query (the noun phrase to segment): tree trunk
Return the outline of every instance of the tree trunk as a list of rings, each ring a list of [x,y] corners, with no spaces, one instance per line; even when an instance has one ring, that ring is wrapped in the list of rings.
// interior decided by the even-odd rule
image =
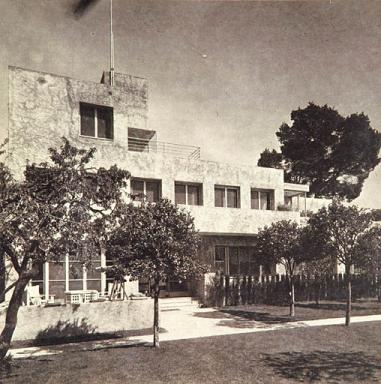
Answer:
[[[0,295],[0,302],[4,302],[5,300],[6,279],[5,257],[5,253],[2,247],[0,245],[0,292],[2,292]]]
[[[290,294],[290,316],[293,317],[295,316],[295,299],[294,284],[294,280],[292,275],[290,278],[291,291]]]
[[[346,267],[347,288],[347,295],[346,312],[345,325],[348,326],[349,326],[350,322],[351,310],[351,282],[350,267]]]
[[[315,302],[317,307],[319,307],[320,296],[321,290],[321,284],[319,280],[317,283],[316,281],[315,292]]]
[[[319,307],[320,298],[321,290],[321,281],[319,277],[317,280],[315,276],[315,301],[316,307]]]
[[[160,290],[159,281],[155,281],[154,292],[154,314],[153,335],[153,347],[159,348],[160,347],[159,340],[159,298]]]
[[[16,327],[17,321],[18,310],[22,303],[22,300],[25,288],[30,280],[30,277],[26,277],[21,275],[15,286],[11,299],[8,306],[7,311],[5,325],[2,332],[0,336],[0,360],[4,359],[9,349],[13,334]]]

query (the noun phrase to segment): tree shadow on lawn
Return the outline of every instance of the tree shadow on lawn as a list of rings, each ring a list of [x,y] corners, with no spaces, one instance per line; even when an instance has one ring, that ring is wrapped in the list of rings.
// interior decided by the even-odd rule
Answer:
[[[226,326],[236,328],[247,328],[268,326],[295,321],[295,317],[291,317],[288,315],[273,315],[267,312],[260,312],[240,310],[228,309],[221,309],[217,311],[206,312],[196,313],[193,315],[197,317],[207,318],[222,319],[218,324],[220,326]]]
[[[224,309],[220,312],[226,313],[233,316],[241,318],[245,320],[252,320],[269,324],[277,324],[289,322],[295,320],[295,318],[288,315],[276,315],[265,312],[248,311],[242,310]]]
[[[69,321],[59,321],[55,324],[39,332],[34,340],[18,343],[14,343],[13,346],[38,346],[59,345],[71,343],[79,343],[97,341],[109,340],[110,343],[119,343],[114,339],[122,339],[134,336],[144,336],[153,334],[152,328],[149,328],[138,330],[107,332],[97,332],[97,327],[93,326],[85,318],[81,320],[77,319],[71,322]],[[164,333],[169,332],[165,329],[160,327],[159,332]]]
[[[351,352],[343,353],[323,351],[308,352],[310,353],[296,352],[291,352],[268,355],[265,355],[264,362],[274,370],[277,375],[286,378],[306,382],[318,381],[343,383],[350,382],[359,382],[364,380],[371,381],[380,382],[381,378],[381,361],[373,357],[362,352]]]

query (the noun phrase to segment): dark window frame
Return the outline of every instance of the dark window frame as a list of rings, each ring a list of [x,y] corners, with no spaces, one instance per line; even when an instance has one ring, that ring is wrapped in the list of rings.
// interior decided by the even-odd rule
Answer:
[[[132,183],[135,182],[142,182],[143,184],[143,191],[141,196],[137,196],[133,199],[136,201],[144,201],[142,200],[146,199],[149,201],[151,201],[147,199],[147,183],[157,183],[158,185],[158,199],[150,202],[156,203],[162,196],[162,180],[160,179],[140,178],[138,177],[132,177],[131,180],[130,190],[131,188],[131,194],[133,194],[133,188]]]
[[[80,127],[80,136],[88,138],[92,138],[111,141],[114,140],[114,112],[113,107],[82,102],[79,103]],[[91,135],[83,133],[84,132],[82,118],[84,115],[83,111],[86,109],[93,111],[93,123],[94,135]],[[106,112],[105,117],[106,115],[105,122],[110,125],[109,129],[110,133],[108,137],[106,132],[104,137],[99,135],[99,122],[102,121],[98,116],[105,112]],[[107,132],[107,126],[105,131]]]
[[[177,204],[186,205],[199,206],[203,206],[203,185],[202,183],[188,182],[175,181],[174,185],[175,191],[175,203]],[[198,188],[198,203],[196,204],[190,204],[189,201],[189,187],[194,187]],[[185,201],[184,203],[180,202],[177,201],[176,194],[176,187],[185,187]]]
[[[224,274],[231,276],[247,275],[252,275],[256,276],[260,275],[261,271],[260,265],[258,264],[255,256],[250,255],[250,251],[255,251],[255,247],[251,246],[235,245],[214,245],[214,267],[216,271],[223,271]],[[236,258],[236,262],[237,272],[232,274],[232,262],[233,258]],[[223,259],[217,259],[218,251],[224,254]],[[241,271],[242,266],[246,264],[248,267],[248,271]],[[244,256],[248,256],[245,261]]]
[[[262,210],[275,210],[275,190],[270,189],[252,188],[251,187],[250,195],[251,209]],[[263,209],[261,203],[261,194],[265,194],[263,193],[269,194],[266,201],[266,209]],[[253,193],[257,193],[257,195],[258,207],[253,206]]]
[[[241,201],[240,203],[241,198],[240,187],[238,186],[232,186],[220,185],[216,184],[214,187],[215,203],[215,207],[224,208],[233,208],[237,209],[241,208]],[[228,195],[229,190],[230,191],[235,191],[236,193],[237,201],[235,206],[229,206]],[[216,194],[216,190],[223,190],[223,205],[217,205]]]

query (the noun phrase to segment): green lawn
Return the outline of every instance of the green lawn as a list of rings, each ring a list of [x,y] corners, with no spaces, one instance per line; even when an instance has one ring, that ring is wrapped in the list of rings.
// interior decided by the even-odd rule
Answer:
[[[68,347],[63,354],[33,359],[15,360],[11,376],[3,379],[2,383],[103,383],[256,383],[328,382],[337,383],[361,383],[381,382],[381,322],[353,324],[348,328],[341,326],[336,326],[290,329],[260,333],[214,337],[161,343],[162,347],[158,350],[148,347],[108,347],[102,350],[87,351],[77,346]]]

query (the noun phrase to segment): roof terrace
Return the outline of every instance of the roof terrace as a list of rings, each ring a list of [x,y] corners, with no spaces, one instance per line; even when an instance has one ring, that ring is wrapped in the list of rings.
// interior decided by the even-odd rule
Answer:
[[[157,140],[156,131],[133,128],[128,128],[128,151],[151,153],[159,154],[172,157],[183,158],[190,160],[196,160],[200,159],[200,147],[160,141]]]

